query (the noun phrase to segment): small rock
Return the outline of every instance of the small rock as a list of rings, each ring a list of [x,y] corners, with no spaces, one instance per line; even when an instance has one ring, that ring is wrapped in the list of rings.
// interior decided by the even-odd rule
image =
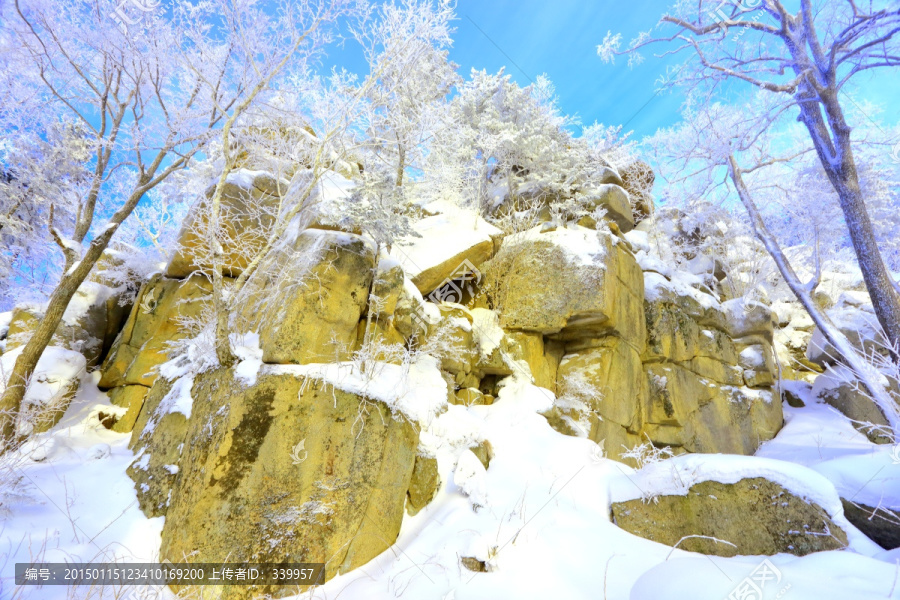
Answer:
[[[473,557],[461,557],[460,561],[465,568],[471,571],[476,572],[488,572],[487,564],[486,562]]]
[[[476,446],[470,447],[471,452],[477,457],[484,467],[487,470],[494,455],[492,444],[487,440],[483,440]]]

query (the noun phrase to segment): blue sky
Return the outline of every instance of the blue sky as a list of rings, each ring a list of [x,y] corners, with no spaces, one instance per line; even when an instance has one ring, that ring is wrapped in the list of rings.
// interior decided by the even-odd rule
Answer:
[[[627,40],[637,31],[650,29],[665,9],[669,0],[638,0],[634,2],[614,2],[607,0],[500,1],[458,0],[455,44],[451,56],[464,75],[472,67],[496,71],[502,66],[521,84],[527,85],[537,75],[545,73],[555,85],[562,110],[568,114],[578,115],[583,123],[625,124],[638,135],[653,133],[658,127],[674,123],[677,119],[681,98],[670,95],[654,96],[654,81],[664,70],[664,63],[652,59],[631,71],[622,61],[614,65],[603,64],[596,53],[596,47],[608,30],[621,31]]]
[[[555,85],[561,108],[565,113],[578,116],[585,125],[596,121],[610,125],[624,125],[639,138],[678,121],[682,97],[677,94],[654,95],[654,82],[665,69],[665,63],[649,54],[645,63],[630,70],[623,59],[614,65],[603,64],[595,52],[607,31],[620,32],[627,43],[637,32],[650,30],[673,0],[635,0],[631,1],[589,0],[457,0],[454,43],[450,58],[460,65],[460,73],[466,77],[472,67],[496,73],[502,66],[521,85],[528,85],[537,75],[546,74]],[[858,78],[864,89],[864,96],[885,106],[885,118],[894,123],[900,121],[900,112],[896,107],[896,98],[900,96],[900,78],[890,78],[884,71]],[[366,69],[353,53],[332,54],[331,59],[352,71],[362,72]]]

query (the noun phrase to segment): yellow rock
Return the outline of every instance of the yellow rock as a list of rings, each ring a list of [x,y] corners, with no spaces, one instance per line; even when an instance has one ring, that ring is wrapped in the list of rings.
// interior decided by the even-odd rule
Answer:
[[[299,234],[290,250],[272,253],[247,282],[247,300],[240,315],[248,331],[258,329],[264,362],[301,364],[346,360],[358,346],[358,324],[366,309],[368,295],[374,272],[374,248],[359,236],[336,231],[306,230]]]
[[[600,346],[565,355],[559,365],[557,376],[561,386],[572,377],[581,376],[585,382],[596,390],[589,407],[604,419],[637,430],[640,424],[640,411],[642,403],[642,382],[644,375],[640,358],[636,351],[626,343],[618,338],[609,337],[602,340]]]
[[[537,333],[513,331],[506,334],[508,354],[515,360],[524,360],[528,365],[534,380],[534,385],[555,391],[558,365],[560,360],[560,356],[555,355],[552,348],[545,348],[544,337]]]
[[[692,485],[685,494],[656,496],[651,503],[642,498],[612,504],[611,510],[615,523],[623,529],[641,537],[688,551],[718,556],[790,554],[804,556],[813,552],[844,549],[847,544],[847,534],[835,524],[824,509],[795,495],[778,484],[763,478],[746,478],[733,484],[705,481]]]
[[[131,432],[137,419],[143,405],[145,397],[151,388],[139,385],[127,385],[115,388],[110,393],[110,402],[115,405],[127,408],[127,412],[116,420],[111,429],[119,433],[126,433]]]
[[[100,388],[110,388],[125,385],[152,386],[158,376],[154,368],[167,361],[167,343],[186,337],[191,334],[184,326],[184,320],[198,318],[204,309],[211,304],[211,284],[203,275],[196,275],[184,280],[169,279],[156,274],[142,286],[126,323],[113,345],[101,371]]]
[[[680,308],[672,304],[660,302],[644,302],[646,316],[648,340],[644,355],[644,361],[665,360],[676,362],[687,361],[697,356],[701,346],[701,329],[698,323]]]
[[[220,207],[220,221],[222,225],[222,233],[219,240],[224,250],[222,271],[226,276],[238,277],[265,243],[279,209],[279,194],[284,195],[287,190],[284,184],[279,187],[278,183],[270,174],[250,172],[255,174],[251,177],[233,177],[224,187]],[[207,190],[205,198],[192,208],[182,225],[178,238],[178,248],[167,266],[166,277],[187,278],[198,269],[209,270],[211,253],[205,234],[211,209],[209,204],[215,189],[213,185]]]
[[[419,454],[416,458],[408,492],[406,507],[407,512],[410,516],[414,516],[434,498],[441,484],[438,468],[437,459]]]
[[[230,371],[219,370],[199,375],[192,389],[193,407],[183,444],[183,451],[162,534],[161,558],[178,561],[189,554],[197,562],[241,561],[270,562],[325,562],[326,578],[358,568],[388,548],[397,538],[414,471],[418,442],[418,432],[408,421],[394,417],[387,406],[334,388],[319,381],[299,378],[289,374],[261,375],[254,386],[241,390]],[[248,593],[284,595],[288,589],[225,589],[223,598],[246,598]]]
[[[504,330],[532,332],[565,340],[615,334],[641,351],[645,342],[645,323],[643,305],[643,275],[629,249],[611,234],[578,227],[571,227],[537,235],[533,230],[506,238],[498,254],[485,267],[485,289],[492,307],[500,313],[500,324]],[[592,243],[597,251],[587,264],[573,254],[567,243],[576,247]]]
[[[736,366],[727,364],[715,358],[709,357],[697,357],[687,361],[683,362],[679,364],[699,376],[710,380],[716,383],[735,386],[740,386],[744,384],[744,371]]]

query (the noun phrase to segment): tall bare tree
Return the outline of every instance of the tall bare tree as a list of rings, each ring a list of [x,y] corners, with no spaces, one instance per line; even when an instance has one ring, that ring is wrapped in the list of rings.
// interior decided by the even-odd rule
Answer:
[[[89,182],[76,203],[73,227],[68,232],[49,226],[65,260],[60,280],[50,295],[44,315],[17,360],[0,400],[0,438],[8,440],[14,435],[14,421],[31,376],[75,292],[93,268],[117,230],[147,193],[183,167],[245,109],[258,100],[289,59],[302,71],[321,52],[327,36],[317,34],[357,0],[302,0],[298,2],[261,3],[248,0],[215,0],[211,2],[179,2],[166,10],[142,5],[139,11],[109,15],[104,2],[18,0],[3,7],[1,36],[7,46],[3,69],[18,75],[3,92],[8,104],[2,109],[3,129],[16,131],[49,125],[63,116],[76,120],[87,132]],[[34,114],[45,116],[35,124]]]
[[[621,34],[608,33],[597,49],[601,58],[609,63],[618,55],[628,55],[631,65],[644,59],[640,51],[655,44],[667,46],[661,55],[688,55],[683,63],[668,71],[665,86],[682,85],[707,99],[716,95],[726,97],[745,84],[778,95],[784,107],[792,107],[805,128],[824,171],[837,194],[853,247],[878,319],[892,345],[900,345],[900,291],[884,265],[860,183],[842,91],[858,74],[878,69],[888,71],[900,65],[900,7],[892,1],[821,0],[801,0],[795,13],[781,0],[733,0],[729,3],[702,0],[692,3],[680,2],[659,20],[655,31],[640,34],[623,50]]]

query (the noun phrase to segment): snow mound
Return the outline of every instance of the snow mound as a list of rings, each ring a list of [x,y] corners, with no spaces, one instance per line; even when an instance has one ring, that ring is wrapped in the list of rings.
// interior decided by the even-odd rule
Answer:
[[[475,246],[486,242],[493,243],[492,238],[502,233],[499,229],[487,222],[473,210],[461,208],[449,202],[443,201],[436,201],[427,205],[429,210],[438,211],[436,215],[422,219],[413,224],[413,230],[421,237],[407,236],[398,241],[390,254],[400,263],[409,277],[414,278],[421,273],[435,267]]]
[[[612,235],[603,232],[573,224],[569,224],[565,227],[559,227],[550,231],[544,231],[542,227],[537,227],[515,234],[504,239],[504,246],[513,247],[524,242],[549,242],[562,249],[573,264],[584,266],[595,266],[602,264],[602,260],[606,254],[606,247],[600,236],[607,236]]]
[[[54,346],[48,346],[42,355],[32,376],[22,402],[22,414],[34,415],[58,409],[65,410],[71,395],[75,392],[86,369],[86,361],[84,356],[77,352]],[[20,347],[0,356],[0,394],[5,390],[16,361],[25,347]],[[35,424],[28,419],[22,420],[21,416],[18,425],[20,435],[29,435]]]

